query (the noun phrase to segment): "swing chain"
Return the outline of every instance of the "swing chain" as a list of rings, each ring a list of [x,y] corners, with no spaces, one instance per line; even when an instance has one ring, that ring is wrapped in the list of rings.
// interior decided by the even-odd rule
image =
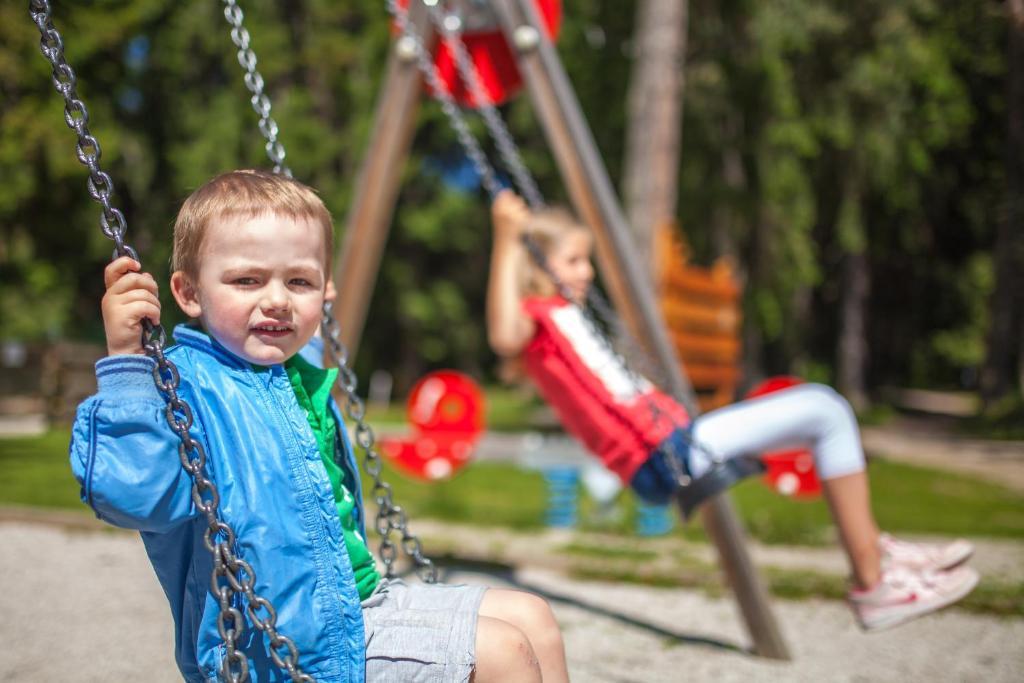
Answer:
[[[375,527],[381,539],[379,553],[385,568],[385,576],[390,579],[394,574],[393,564],[397,558],[398,548],[390,536],[393,531],[399,532],[401,549],[414,561],[417,575],[426,583],[436,583],[437,571],[433,561],[424,555],[421,542],[418,537],[409,530],[407,514],[404,509],[393,501],[391,486],[382,479],[383,462],[375,446],[375,436],[372,429],[365,421],[365,402],[357,395],[358,380],[355,374],[347,365],[349,352],[341,340],[339,326],[331,311],[331,304],[325,303],[322,324],[329,354],[339,369],[338,383],[346,397],[346,416],[355,422],[354,441],[364,452],[363,469],[373,480],[372,491],[377,507]]]
[[[411,42],[418,67],[432,93],[433,97],[437,100],[455,133],[459,143],[469,157],[481,179],[481,183],[492,199],[503,189],[478,142],[471,132],[468,124],[451,94],[445,86],[429,52],[424,45],[422,39],[415,31],[409,19],[407,11],[398,4],[397,0],[386,0],[387,9],[394,19],[402,35],[407,37]]]
[[[77,78],[75,72],[65,59],[62,37],[52,23],[52,10],[48,0],[30,0],[29,6],[30,14],[41,34],[40,51],[52,66],[52,82],[58,93],[63,97],[65,105],[64,113],[66,125],[77,135],[76,155],[80,163],[89,169],[87,184],[89,196],[102,206],[100,225],[102,232],[115,243],[117,256],[135,255],[123,242],[128,225],[122,212],[111,203],[114,186],[111,176],[100,168],[101,148],[99,142],[90,132],[88,110],[76,92]]]
[[[365,404],[356,393],[358,378],[348,365],[348,351],[341,342],[337,322],[332,313],[330,304],[325,302],[323,310],[323,328],[327,334],[329,352],[339,371],[337,382],[346,397],[346,415],[355,422],[355,441],[364,451],[364,469],[374,480],[372,492],[378,506],[375,526],[381,538],[379,554],[385,567],[385,577],[393,577],[393,565],[397,557],[398,546],[390,540],[391,530],[401,531],[401,547],[414,562],[421,579],[427,583],[435,583],[437,579],[436,569],[430,559],[424,556],[420,540],[408,530],[406,514],[402,508],[393,502],[391,486],[382,480],[382,461],[375,448],[373,431],[365,422]],[[243,25],[244,15],[236,0],[225,0],[224,16],[231,26],[231,39],[239,49],[238,60],[245,72],[245,84],[253,94],[252,106],[260,118],[259,127],[267,142],[267,154],[275,163],[274,172],[292,177],[291,171],[283,163],[285,151],[282,143],[277,140],[278,126],[270,116],[271,104],[269,98],[263,91],[264,82],[256,68],[257,58],[250,46],[250,35]]]
[[[454,9],[445,15],[437,3],[426,3],[431,17],[446,46],[455,57],[455,63],[461,79],[469,90],[497,147],[500,156],[505,166],[512,174],[517,186],[531,208],[535,211],[544,207],[544,199],[532,175],[525,165],[513,137],[489,94],[481,82],[479,74],[463,40],[461,31],[464,21]]]
[[[216,626],[224,642],[225,651],[220,674],[224,680],[237,683],[248,680],[248,659],[236,646],[245,628],[244,618],[235,604],[236,593],[243,593],[249,602],[247,611],[255,626],[269,637],[273,662],[288,671],[293,683],[316,683],[298,668],[298,651],[291,640],[276,631],[276,613],[269,602],[254,592],[256,576],[251,566],[234,554],[235,535],[230,526],[218,518],[219,494],[214,483],[205,476],[206,455],[204,447],[190,432],[194,420],[192,408],[176,393],[180,383],[180,374],[173,362],[164,355],[166,335],[163,327],[146,319],[143,323],[143,348],[154,361],[153,378],[156,388],[166,397],[165,420],[179,439],[178,452],[180,463],[192,480],[191,497],[198,511],[205,516],[208,525],[202,540],[213,557],[211,589],[221,607]],[[88,128],[88,110],[76,92],[76,75],[65,59],[62,37],[52,22],[52,9],[48,0],[29,0],[30,16],[41,33],[40,50],[53,68],[53,85],[65,101],[65,123],[79,137],[76,149],[78,160],[89,169],[88,193],[103,208],[100,221],[102,232],[116,244],[114,258],[126,255],[138,260],[135,250],[124,242],[127,224],[123,214],[110,203],[114,185],[111,177],[100,168],[101,147]],[[267,613],[267,618],[260,618],[258,612],[262,607]]]
[[[245,72],[244,77],[245,85],[252,95],[250,101],[253,109],[259,117],[258,127],[266,141],[265,150],[273,165],[273,172],[292,178],[292,172],[285,163],[286,150],[278,138],[279,130],[278,125],[271,115],[271,101],[264,91],[264,80],[257,68],[257,58],[250,46],[250,34],[243,24],[244,15],[236,0],[224,0],[224,17],[231,26],[231,40],[238,49],[237,56],[238,62]]]

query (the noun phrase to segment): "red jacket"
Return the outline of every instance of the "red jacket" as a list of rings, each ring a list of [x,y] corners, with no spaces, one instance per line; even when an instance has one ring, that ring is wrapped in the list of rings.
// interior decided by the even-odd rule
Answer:
[[[523,303],[524,310],[536,323],[536,333],[523,352],[526,370],[543,396],[554,409],[566,430],[582,442],[627,484],[635,472],[677,426],[685,426],[689,420],[685,410],[671,398],[658,390],[646,379],[629,373],[596,334],[578,307],[559,296],[526,298]]]

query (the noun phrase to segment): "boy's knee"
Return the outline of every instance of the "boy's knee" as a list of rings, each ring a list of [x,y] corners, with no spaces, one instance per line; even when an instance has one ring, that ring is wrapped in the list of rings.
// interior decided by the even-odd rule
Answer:
[[[518,625],[498,619],[483,617],[479,621],[476,642],[476,665],[472,681],[476,683],[495,683],[505,681],[541,681],[541,674],[538,660],[527,634]]]
[[[560,627],[548,602],[544,599],[536,595],[526,594],[523,607],[525,614],[525,623],[523,627],[537,651],[545,652],[554,647],[560,648],[562,644],[562,635]]]
[[[560,639],[561,635],[560,629],[549,604],[544,598],[530,593],[519,593],[517,597],[514,613],[509,615],[511,621],[525,631],[532,641],[536,643],[540,640],[548,640],[555,637]]]

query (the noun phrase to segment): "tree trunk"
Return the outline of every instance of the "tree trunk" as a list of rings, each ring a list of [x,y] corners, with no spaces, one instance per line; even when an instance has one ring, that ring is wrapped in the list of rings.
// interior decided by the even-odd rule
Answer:
[[[1024,0],[1007,0],[1009,17],[1007,73],[1007,100],[1008,128],[1006,165],[1007,169],[1007,196],[1006,209],[998,225],[994,252],[996,280],[991,302],[991,319],[986,358],[980,380],[982,397],[986,405],[990,405],[1014,389],[1015,373],[1018,387],[1024,387],[1024,346],[1020,342],[1024,332]]]
[[[628,123],[624,169],[623,192],[629,221],[636,236],[642,263],[651,264],[654,231],[656,227],[674,219],[676,210],[681,131],[688,6],[688,0],[641,0],[638,5],[634,44],[637,51],[631,74],[628,101]]]
[[[862,249],[848,254],[844,257],[842,280],[843,284],[840,302],[840,335],[838,347],[838,361],[837,382],[839,390],[849,401],[855,410],[861,410],[867,406],[867,396],[865,388],[865,373],[867,358],[866,318],[868,298],[870,291],[870,271],[866,250]]]
[[[743,121],[741,111],[732,111],[726,113],[720,122],[723,144],[721,152],[722,178],[725,186],[733,197],[739,197],[750,191],[748,185],[748,180],[741,150],[743,131]],[[714,209],[710,234],[711,253],[714,259],[726,257],[735,262],[742,282],[747,278],[736,237],[742,233],[747,220],[733,201],[720,202]]]

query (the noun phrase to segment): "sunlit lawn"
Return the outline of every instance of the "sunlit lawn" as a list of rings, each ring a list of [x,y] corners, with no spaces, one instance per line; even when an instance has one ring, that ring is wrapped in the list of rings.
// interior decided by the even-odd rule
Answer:
[[[1024,495],[970,477],[876,459],[870,466],[875,511],[881,526],[887,530],[912,534],[983,536],[1021,539],[1024,535]],[[547,495],[542,474],[507,463],[476,462],[448,481],[430,484],[412,481],[386,469],[386,478],[394,485],[394,498],[406,507],[410,515],[471,524],[508,526],[520,529],[542,528]],[[0,439],[0,503],[86,510],[79,500],[78,485],[71,476],[67,456],[68,432],[59,429],[35,438]],[[734,489],[734,499],[751,535],[767,543],[815,544],[829,542],[832,538],[827,508],[822,500],[795,501],[780,496],[756,481],[748,481]],[[584,526],[599,526],[611,532],[633,533],[633,503],[628,494],[621,499],[622,513],[615,522],[600,521],[592,514],[593,506],[583,495],[582,519]],[[696,538],[702,534],[699,524],[690,524],[683,533]]]

